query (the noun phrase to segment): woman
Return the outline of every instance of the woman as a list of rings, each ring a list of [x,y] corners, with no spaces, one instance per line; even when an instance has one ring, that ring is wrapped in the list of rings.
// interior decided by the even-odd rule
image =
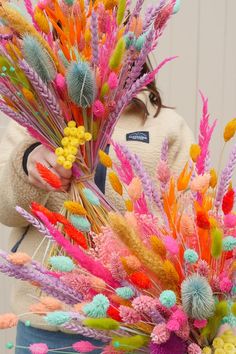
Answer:
[[[65,170],[57,164],[55,155],[29,137],[26,131],[15,123],[11,122],[0,144],[0,193],[1,197],[0,212],[0,222],[13,228],[10,239],[10,249],[28,253],[32,255],[42,239],[38,232],[23,219],[15,210],[16,204],[28,210],[31,201],[36,201],[45,205],[49,210],[58,211],[64,200],[65,194],[53,191],[40,177],[35,166],[37,161],[48,167],[61,178],[63,189],[68,189],[71,178],[71,171]],[[173,172],[179,172],[187,160],[190,146],[193,141],[192,133],[184,121],[174,110],[167,108],[162,105],[160,96],[153,81],[123,113],[116,127],[112,137],[114,141],[126,144],[129,149],[139,155],[142,160],[147,171],[155,179],[156,167],[164,138],[168,138],[169,148],[169,163]],[[81,338],[75,335],[58,332],[57,328],[47,327],[40,316],[32,315],[26,315],[21,317],[22,322],[19,323],[17,331],[17,346],[25,347],[35,342],[46,342],[49,348],[62,348],[69,347],[73,343]],[[28,313],[30,305],[36,303],[37,290],[28,284],[20,282],[15,282],[12,298],[13,311],[18,314]],[[106,171],[100,166],[97,170],[95,181],[102,190],[116,206],[122,208],[122,204],[106,181]],[[24,348],[17,348],[15,354],[25,354],[30,352]],[[42,259],[45,252],[41,246],[36,258]],[[109,153],[113,160],[117,160],[111,147]],[[30,319],[30,327],[23,324],[25,319],[28,326]],[[149,70],[146,65],[144,71]]]

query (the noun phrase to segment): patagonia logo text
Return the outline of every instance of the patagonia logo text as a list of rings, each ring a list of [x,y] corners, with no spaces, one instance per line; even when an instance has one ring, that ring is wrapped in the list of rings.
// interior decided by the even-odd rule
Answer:
[[[126,141],[139,141],[145,143],[149,143],[149,132],[147,131],[139,131],[137,132],[127,133],[126,136]]]

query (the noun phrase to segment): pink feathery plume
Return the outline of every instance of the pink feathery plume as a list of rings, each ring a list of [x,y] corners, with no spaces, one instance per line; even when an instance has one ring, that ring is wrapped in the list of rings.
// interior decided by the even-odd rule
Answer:
[[[109,270],[103,267],[101,263],[93,259],[87,255],[77,246],[72,245],[69,240],[65,239],[63,235],[54,227],[52,225],[48,220],[43,213],[37,212],[36,214],[45,225],[49,231],[51,235],[58,244],[60,246],[73,258],[84,268],[93,275],[103,279],[106,283],[115,288],[119,286],[114,280]]]
[[[128,185],[129,185],[134,177],[134,173],[131,165],[129,161],[126,157],[125,155],[120,148],[119,144],[118,144],[113,141],[111,141],[113,147],[117,157],[120,163],[120,166],[117,165],[119,164],[115,164],[115,168],[117,171],[121,180]]]
[[[39,31],[40,31],[40,30],[37,24],[34,19],[34,14],[33,10],[32,1],[30,0],[24,0],[25,7],[29,15],[31,16],[32,20],[33,23],[36,30]]]
[[[155,77],[159,72],[161,68],[171,61],[179,57],[177,56],[171,56],[173,57],[169,57],[165,59],[158,65],[156,69],[155,69],[147,76],[147,80],[145,82],[143,86],[146,86],[155,79]]]
[[[205,172],[206,168],[207,161],[209,157],[209,146],[213,131],[214,131],[216,124],[216,120],[214,121],[212,126],[210,126],[209,121],[210,116],[208,112],[208,99],[204,96],[202,92],[200,91],[201,98],[203,103],[202,116],[200,124],[199,141],[199,145],[201,149],[201,153],[197,161],[196,166],[198,174],[202,174]]]

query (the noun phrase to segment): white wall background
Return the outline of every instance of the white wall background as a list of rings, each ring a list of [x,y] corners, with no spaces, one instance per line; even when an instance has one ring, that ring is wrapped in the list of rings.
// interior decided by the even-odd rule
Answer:
[[[158,62],[168,56],[176,55],[180,57],[163,68],[158,78],[158,84],[165,104],[176,107],[177,111],[184,117],[196,135],[201,111],[200,99],[198,93],[199,88],[208,96],[210,111],[213,117],[219,120],[214,140],[212,146],[214,162],[219,154],[219,140],[222,144],[222,130],[225,123],[230,119],[236,116],[236,42],[235,38],[236,30],[235,14],[236,10],[236,0],[182,0],[181,10],[170,22],[158,49],[154,56]],[[0,313],[6,312],[9,308],[9,281],[0,275]],[[6,341],[14,338],[11,332],[0,332],[0,353],[4,354],[8,351],[4,348]],[[7,242],[8,229],[2,226],[0,230],[0,248],[6,248]],[[7,119],[0,117],[0,137],[4,132]],[[18,5],[22,4],[24,0],[19,0]]]

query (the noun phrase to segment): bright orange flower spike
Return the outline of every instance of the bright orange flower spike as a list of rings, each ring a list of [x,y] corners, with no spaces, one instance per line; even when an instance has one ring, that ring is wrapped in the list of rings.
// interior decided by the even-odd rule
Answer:
[[[182,191],[187,189],[192,173],[192,168],[189,172],[189,167],[188,163],[187,163],[184,168],[179,177],[177,183],[177,187],[178,191]]]
[[[60,180],[58,176],[51,171],[46,167],[40,163],[36,163],[36,166],[37,170],[44,181],[52,187],[56,189],[60,189],[62,186],[61,180]]]

